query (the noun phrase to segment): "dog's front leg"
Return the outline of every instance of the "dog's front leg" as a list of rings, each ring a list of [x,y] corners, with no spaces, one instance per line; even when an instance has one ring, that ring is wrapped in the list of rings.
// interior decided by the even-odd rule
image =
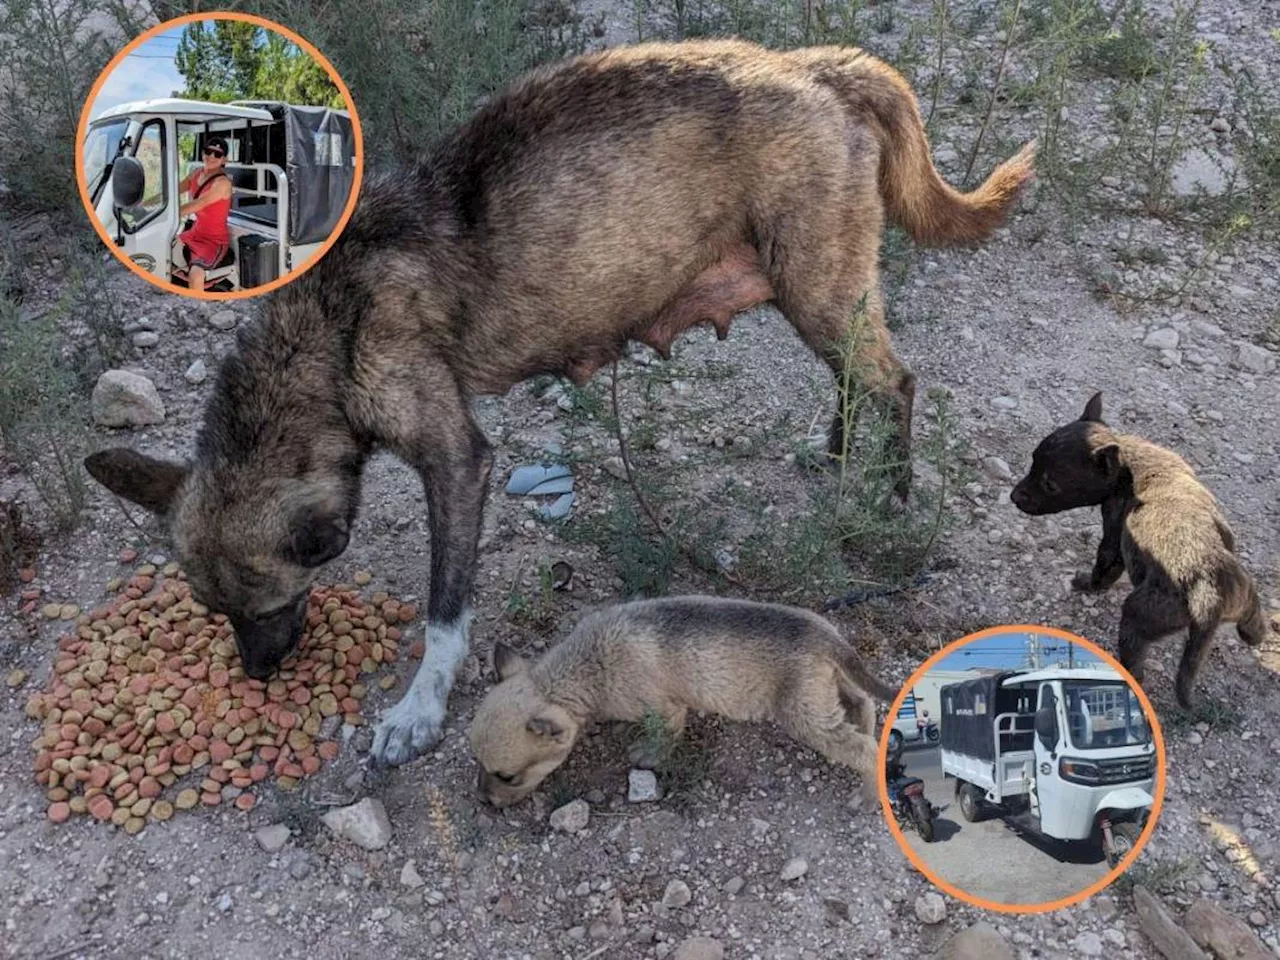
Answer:
[[[1087,592],[1104,591],[1117,581],[1125,569],[1121,546],[1125,509],[1125,498],[1113,496],[1104,501],[1101,508],[1103,523],[1103,534],[1092,571],[1088,573],[1077,573],[1071,582],[1074,589]]]
[[[445,449],[436,448],[429,455],[417,459],[429,503],[431,532],[431,579],[424,658],[405,697],[385,714],[377,727],[371,753],[376,762],[390,766],[407,762],[436,742],[442,733],[448,699],[458,669],[469,648],[470,603],[482,517],[492,463],[489,446],[469,417],[455,430],[447,431]]]

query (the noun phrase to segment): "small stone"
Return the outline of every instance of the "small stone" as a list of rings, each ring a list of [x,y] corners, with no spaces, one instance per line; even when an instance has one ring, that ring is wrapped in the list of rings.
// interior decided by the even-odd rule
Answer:
[[[1246,923],[1226,910],[1218,902],[1202,899],[1192,904],[1183,917],[1183,924],[1199,945],[1217,956],[1234,960],[1274,960],[1274,954],[1259,940]]]
[[[735,876],[726,882],[722,888],[725,893],[731,896],[736,896],[745,887],[745,880],[740,876]]]
[[[1218,116],[1213,119],[1210,124],[1210,129],[1216,133],[1228,133],[1231,129],[1231,125],[1225,118]]]
[[[1104,951],[1104,945],[1101,938],[1094,932],[1088,931],[1078,935],[1072,942],[1072,946],[1079,955],[1089,957],[1101,956]]]
[[[322,822],[332,831],[367,850],[376,850],[386,846],[391,837],[391,827],[385,808],[380,800],[368,797],[355,804],[345,807],[332,809],[321,817]]]
[[[1015,953],[1002,936],[990,924],[980,921],[951,937],[935,955],[934,960],[1015,960]]]
[[[159,424],[165,419],[165,407],[153,383],[145,377],[123,370],[109,370],[100,375],[95,385],[91,398],[91,412],[94,420],[98,425],[108,427],[132,427]]]
[[[262,849],[269,853],[276,853],[284,847],[290,836],[290,829],[286,824],[278,823],[258,828],[254,833],[254,838]]]
[[[184,373],[184,378],[193,385],[197,385],[205,381],[208,373],[206,365],[202,359],[197,359],[190,365]]]
[[[616,479],[626,481],[626,475],[625,464],[621,457],[615,456],[604,459],[601,465],[604,470]]]
[[[689,938],[680,943],[673,955],[673,960],[724,960],[725,955],[723,946],[716,940],[711,938],[698,936]]]
[[[576,799],[552,811],[548,822],[552,828],[565,833],[575,833],[587,828],[590,816],[590,806],[583,799]]]
[[[1018,406],[1018,401],[1014,398],[1009,396],[1001,395],[991,399],[990,404],[997,409],[1005,411],[1010,411],[1014,409]]]
[[[945,165],[956,163],[960,157],[957,152],[951,145],[943,144],[937,147],[933,152],[933,158],[936,164]]]
[[[1176,350],[1180,337],[1177,330],[1169,327],[1152,330],[1143,341],[1143,346],[1160,351],[1169,351]]]
[[[1013,480],[1013,475],[1010,466],[1004,459],[997,456],[990,456],[982,459],[982,466],[984,471],[994,479],[1007,482]]]
[[[1233,360],[1234,365],[1243,370],[1251,373],[1261,375],[1271,372],[1276,366],[1276,356],[1269,351],[1255,344],[1243,343],[1238,346],[1237,352]]]
[[[796,857],[788,861],[783,867],[780,873],[780,879],[785,882],[789,882],[797,880],[804,876],[808,870],[808,863],[804,858]]]
[[[219,898],[216,904],[218,910],[224,913],[229,912],[233,907],[233,902],[229,893],[223,892]]]
[[[653,771],[636,769],[631,769],[629,773],[628,782],[628,800],[633,803],[657,801],[660,797],[656,776]]]
[[[922,923],[929,924],[939,924],[946,918],[946,903],[938,893],[928,892],[916,898],[914,905],[915,914]]]
[[[410,889],[416,889],[425,885],[425,881],[421,877],[417,870],[413,860],[409,860],[405,862],[400,874],[400,883],[404,886]]]
[[[215,329],[223,331],[229,330],[235,327],[238,321],[238,315],[233,311],[228,309],[224,309],[214,313],[209,316],[209,322]]]
[[[662,904],[669,909],[681,908],[689,904],[692,898],[691,890],[683,880],[673,879],[668,883],[662,898]]]

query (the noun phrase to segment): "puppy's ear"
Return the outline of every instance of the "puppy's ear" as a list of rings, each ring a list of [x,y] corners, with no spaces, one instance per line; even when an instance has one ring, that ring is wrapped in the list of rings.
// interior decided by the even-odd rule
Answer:
[[[1120,471],[1119,453],[1120,453],[1118,444],[1114,442],[1108,442],[1095,449],[1092,454],[1095,463],[1103,469],[1109,479],[1117,476]]]
[[[119,496],[160,515],[167,514],[190,469],[185,465],[156,459],[127,448],[111,448],[88,455],[83,462],[87,472],[100,484]]]
[[[282,552],[282,557],[290,563],[309,568],[315,568],[341,554],[347,547],[349,540],[349,525],[345,519],[321,508],[313,507],[304,507],[296,511],[290,523],[289,530]]]
[[[568,727],[557,718],[547,712],[529,719],[526,725],[526,729],[533,734],[547,738],[557,743],[564,743],[569,734]]]
[[[494,666],[500,679],[504,680],[523,672],[528,666],[527,662],[510,648],[501,642],[496,642],[494,649]]]
[[[1097,391],[1088,402],[1081,418],[1081,421],[1102,423],[1102,393]]]

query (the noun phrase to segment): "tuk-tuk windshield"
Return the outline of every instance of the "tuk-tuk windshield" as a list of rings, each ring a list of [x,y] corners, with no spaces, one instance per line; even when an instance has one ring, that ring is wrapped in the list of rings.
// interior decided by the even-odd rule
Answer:
[[[96,203],[109,165],[117,156],[119,144],[128,127],[128,118],[123,118],[90,127],[83,152],[84,172],[88,190],[91,200]]]
[[[1063,684],[1071,745],[1077,749],[1097,749],[1144,744],[1151,740],[1151,732],[1136,694],[1125,682],[1111,682],[1064,680]]]

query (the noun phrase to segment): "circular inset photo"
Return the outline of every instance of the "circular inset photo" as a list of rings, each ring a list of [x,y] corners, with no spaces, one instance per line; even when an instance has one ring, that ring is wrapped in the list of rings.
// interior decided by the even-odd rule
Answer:
[[[82,110],[77,140],[77,174],[81,198],[102,241],[134,272],[165,289],[204,299],[238,299],[268,292],[299,276],[325,253],[343,229],[356,202],[362,171],[362,140],[357,114],[346,85],[319,51],[288,29],[261,18],[234,13],[211,13],[176,18],[148,30],[116,55],[97,80]]]
[[[1061,909],[1099,892],[1128,868],[1155,826],[1165,790],[1164,745],[1160,727],[1146,695],[1114,658],[1093,643],[1063,631],[1038,626],[1004,626],[971,635],[946,646],[914,673],[893,703],[880,741],[881,799],[891,830],[907,856],[939,889],[984,909],[1011,912],[1038,912]]]

